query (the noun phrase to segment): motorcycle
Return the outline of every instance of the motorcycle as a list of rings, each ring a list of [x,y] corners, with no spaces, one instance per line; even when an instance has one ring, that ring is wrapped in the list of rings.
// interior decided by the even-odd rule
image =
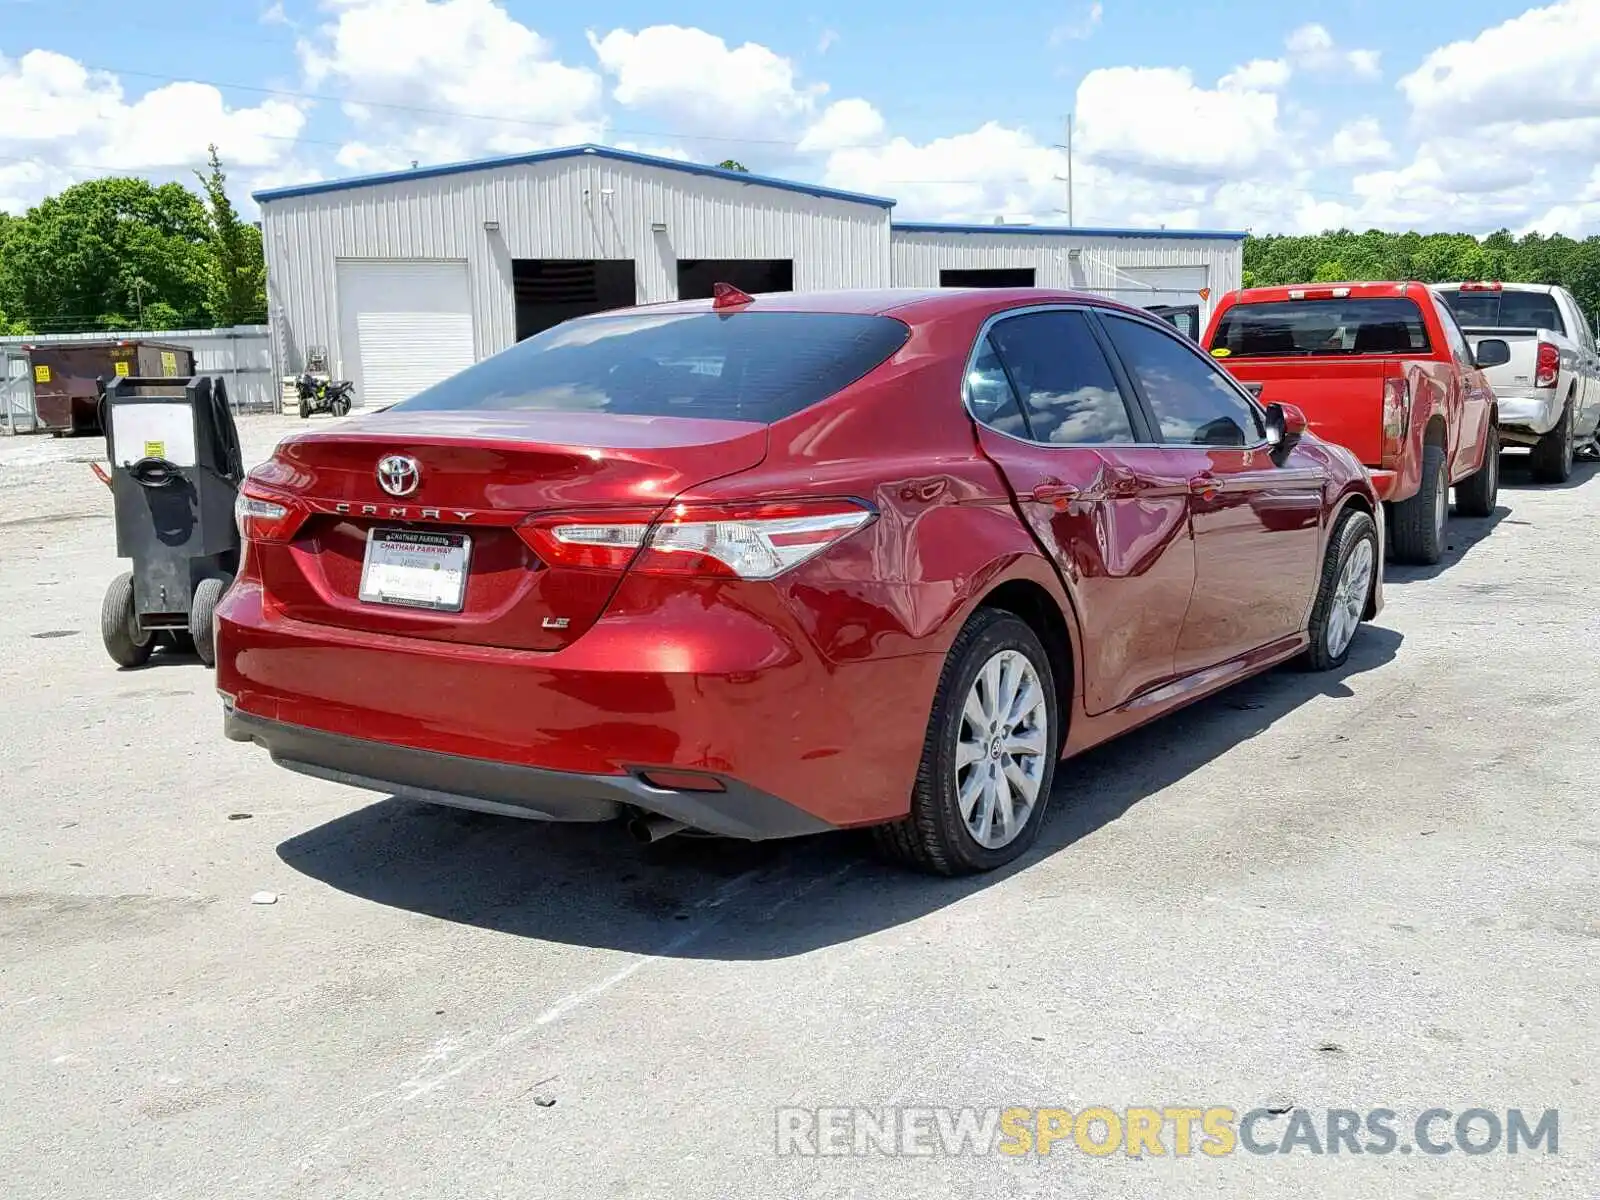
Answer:
[[[296,381],[300,417],[306,420],[312,413],[325,411],[336,417],[343,417],[350,411],[353,401],[353,383],[349,381],[337,381],[317,377],[306,371]]]

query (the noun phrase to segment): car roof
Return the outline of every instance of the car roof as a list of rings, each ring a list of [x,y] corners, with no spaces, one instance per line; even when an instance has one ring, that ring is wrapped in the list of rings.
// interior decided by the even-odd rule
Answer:
[[[803,312],[893,316],[906,322],[965,315],[981,316],[1011,308],[1040,304],[1083,304],[1136,313],[1141,310],[1099,296],[1062,290],[1035,288],[892,288],[884,289],[844,289],[827,291],[764,293],[753,296],[751,302],[726,312]],[[611,310],[576,319],[583,320],[629,314],[672,314],[716,311],[710,299],[672,301]]]
[[[1332,298],[1331,291],[1338,288],[1347,294],[1337,298],[1381,298],[1411,295],[1414,288],[1426,289],[1427,285],[1412,281],[1354,281],[1350,282],[1324,282],[1269,286],[1241,289],[1231,294],[1234,304],[1268,303],[1304,298],[1311,292],[1331,294],[1315,298]],[[1302,293],[1299,297],[1290,293]]]
[[[1521,282],[1490,281],[1494,284],[1491,291],[1514,292],[1523,292],[1551,294],[1557,290],[1557,285]],[[1479,285],[1483,281],[1456,281],[1445,283],[1438,283],[1431,286],[1437,289],[1451,289],[1458,290],[1469,284]]]

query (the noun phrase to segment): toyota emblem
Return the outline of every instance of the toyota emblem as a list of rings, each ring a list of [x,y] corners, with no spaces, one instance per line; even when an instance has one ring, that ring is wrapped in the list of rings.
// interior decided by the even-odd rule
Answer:
[[[414,458],[402,455],[388,455],[379,460],[376,471],[378,482],[385,492],[397,497],[410,495],[416,491],[420,482],[420,466]]]

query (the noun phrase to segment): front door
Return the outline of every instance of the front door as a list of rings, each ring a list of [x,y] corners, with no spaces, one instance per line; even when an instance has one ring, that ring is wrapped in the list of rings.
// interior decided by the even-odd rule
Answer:
[[[1051,307],[1025,311],[993,322],[981,340],[968,380],[968,405],[979,425],[979,444],[1004,474],[1031,529],[1059,569],[1079,620],[1086,709],[1091,715],[1106,711],[1173,677],[1174,654],[1194,581],[1194,555],[1188,529],[1187,477],[1173,473],[1163,451],[1154,447],[1142,416],[1121,389],[1088,317],[1080,309]]]
[[[1272,459],[1261,414],[1240,388],[1192,345],[1150,323],[1105,312],[1101,319],[1117,354],[1153,417],[1171,473],[1187,480],[1195,559],[1195,586],[1175,652],[1175,670],[1180,676],[1210,667],[1304,630],[1318,581],[1324,471],[1307,455],[1291,455],[1281,467]]]

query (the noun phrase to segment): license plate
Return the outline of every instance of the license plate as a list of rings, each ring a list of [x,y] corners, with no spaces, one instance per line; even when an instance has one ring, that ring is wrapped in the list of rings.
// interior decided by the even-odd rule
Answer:
[[[471,539],[461,534],[375,528],[369,532],[358,595],[363,602],[394,605],[457,613],[463,608]]]

